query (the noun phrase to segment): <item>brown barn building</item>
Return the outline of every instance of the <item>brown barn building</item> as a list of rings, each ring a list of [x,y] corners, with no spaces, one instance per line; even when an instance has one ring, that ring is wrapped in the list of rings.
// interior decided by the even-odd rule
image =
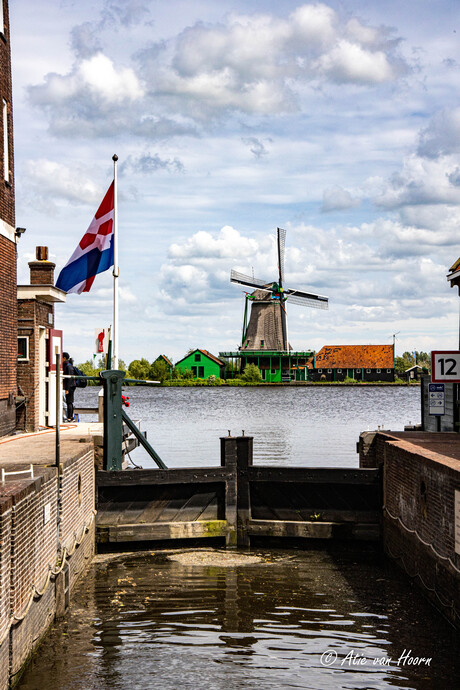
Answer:
[[[314,381],[342,381],[347,378],[359,381],[379,381],[394,382],[394,356],[393,345],[341,345],[337,346],[324,346],[315,357],[315,367],[308,372],[308,379]]]
[[[10,33],[8,14],[8,0],[0,0],[0,84],[2,115],[1,119],[0,158],[1,177],[0,182],[0,326],[1,330],[0,341],[0,436],[11,433],[15,430],[17,388],[16,383],[17,349],[17,299],[16,294],[17,272],[17,255],[16,248],[17,236],[15,225],[14,170],[11,64]]]

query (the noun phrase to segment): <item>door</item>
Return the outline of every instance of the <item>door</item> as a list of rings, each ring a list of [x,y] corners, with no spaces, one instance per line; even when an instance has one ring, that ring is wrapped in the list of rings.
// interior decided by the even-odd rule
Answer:
[[[39,327],[38,338],[38,423],[40,427],[45,427],[47,423],[46,410],[47,406],[46,393],[46,347],[47,343],[45,327]]]

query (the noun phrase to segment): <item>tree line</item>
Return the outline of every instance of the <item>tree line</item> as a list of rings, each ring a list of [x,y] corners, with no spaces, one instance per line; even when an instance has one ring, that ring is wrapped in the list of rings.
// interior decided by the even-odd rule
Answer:
[[[416,365],[419,365],[429,373],[431,370],[431,357],[430,353],[416,351],[411,353],[412,352],[405,351],[402,356],[395,357],[395,373],[399,375],[403,374],[408,369]]]
[[[128,366],[123,360],[119,360],[119,369],[126,372],[126,377],[138,380],[157,381],[163,383],[170,380],[177,381],[184,381],[196,379],[192,369],[179,369],[175,367],[170,368],[164,360],[157,360],[150,362],[145,358],[133,360]],[[429,353],[416,351],[412,353],[405,351],[402,356],[395,357],[395,373],[398,377],[403,375],[406,370],[417,364],[429,373],[431,369],[431,357]],[[244,370],[240,375],[235,365],[229,362],[226,368],[227,378],[240,380],[244,382],[255,383],[262,381],[261,372],[255,364],[247,364]],[[89,360],[77,365],[86,376],[98,376],[99,372],[107,370],[105,359],[101,356],[97,362]],[[89,381],[90,386],[98,383]],[[214,381],[219,384],[220,379]]]
[[[176,367],[170,368],[164,360],[158,360],[151,362],[144,358],[134,360],[127,366],[123,360],[119,359],[118,368],[126,373],[126,378],[130,378],[145,381],[158,381],[161,383],[171,380],[176,381],[185,381],[195,379],[195,375],[191,369],[180,369]],[[88,360],[78,365],[78,368],[87,376],[97,377],[101,371],[105,371],[107,368],[105,359],[101,356],[97,362]],[[238,378],[245,382],[258,382],[263,380],[259,369],[255,364],[248,364]],[[227,373],[233,374],[232,379],[237,373],[236,368],[230,362],[227,367]],[[99,385],[96,381],[88,381],[89,385]],[[214,377],[215,382],[219,384],[220,380]]]

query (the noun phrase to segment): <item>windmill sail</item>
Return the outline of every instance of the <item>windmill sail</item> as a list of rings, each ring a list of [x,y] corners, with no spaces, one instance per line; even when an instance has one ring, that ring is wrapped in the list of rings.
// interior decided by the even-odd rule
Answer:
[[[285,250],[285,246],[286,230],[277,227],[277,235],[278,255],[278,259],[279,279],[280,287],[284,282],[284,270]]]
[[[286,290],[285,294],[289,303],[325,310],[328,309],[328,299],[327,297],[301,291],[297,290]]]

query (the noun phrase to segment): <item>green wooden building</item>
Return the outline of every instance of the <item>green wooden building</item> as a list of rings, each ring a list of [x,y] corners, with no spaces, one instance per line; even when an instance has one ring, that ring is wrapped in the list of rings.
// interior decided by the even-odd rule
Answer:
[[[225,362],[203,349],[196,349],[180,360],[175,365],[177,369],[184,370],[192,370],[195,379],[196,378],[206,379],[213,375],[220,378],[224,378],[225,370]]]
[[[249,350],[246,349],[233,352],[220,352],[219,357],[229,363],[232,371],[231,377],[235,377],[242,373],[247,364],[254,364],[259,368],[263,381],[273,383],[279,382],[300,381],[304,381],[309,379],[308,371],[312,369],[314,365],[314,353],[310,351],[290,351],[290,352],[275,350]]]

